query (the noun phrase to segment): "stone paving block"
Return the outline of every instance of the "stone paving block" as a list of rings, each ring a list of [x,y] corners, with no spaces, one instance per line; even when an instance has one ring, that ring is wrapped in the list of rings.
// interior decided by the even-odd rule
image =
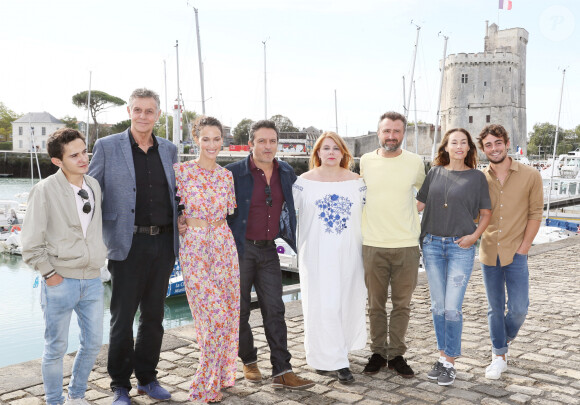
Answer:
[[[175,348],[174,352],[182,355],[183,356],[187,356],[196,350],[190,347],[181,347],[176,349]]]
[[[475,402],[480,400],[482,397],[482,395],[478,393],[465,390],[464,389],[454,388],[454,385],[453,385],[449,387],[449,390],[445,391],[445,395],[462,399],[469,401]]]
[[[475,404],[474,402],[468,401],[462,398],[449,398],[441,402],[441,405],[464,405]]]
[[[382,402],[375,400],[369,399],[365,399],[360,402],[357,403],[357,405],[381,405],[382,403]]]
[[[573,387],[566,385],[543,384],[542,384],[540,384],[537,386],[547,392],[555,392],[573,396],[578,396],[579,391]]]
[[[519,404],[526,404],[530,402],[532,398],[532,397],[529,396],[524,394],[515,394],[511,396],[510,395],[509,399]]]
[[[503,379],[509,380],[509,382],[514,384],[521,385],[531,386],[535,384],[537,380],[534,378],[528,377],[523,375],[519,375],[507,373],[503,373],[502,376]]]
[[[285,400],[281,402],[280,401],[279,405],[302,405],[302,403],[300,402],[295,401],[291,400]]]
[[[533,373],[529,375],[532,378],[555,384],[567,384],[569,381],[566,379],[555,376],[550,374],[538,373]]]
[[[569,405],[573,405],[580,404],[580,398],[558,393],[548,393],[547,398],[552,400],[559,401],[565,404]]]
[[[159,379],[159,381],[163,383],[162,385],[169,384],[167,385],[175,386],[187,381],[187,379],[176,375],[168,375],[164,377]]]
[[[255,384],[251,386],[250,385],[246,385],[238,384],[233,387],[229,388],[228,389],[228,393],[241,397],[246,397],[254,393],[258,392],[261,386],[260,384]],[[246,383],[249,384],[251,383]]]
[[[26,391],[22,390],[17,390],[0,396],[0,400],[5,401],[14,401],[25,397],[29,394]]]
[[[555,371],[555,374],[560,376],[569,377],[579,380],[580,380],[580,369],[567,369],[563,368],[565,369],[559,369]]]
[[[362,400],[364,397],[361,395],[352,393],[335,391],[330,391],[326,393],[325,392],[324,396],[341,402],[346,404],[350,404],[355,403]]]
[[[404,387],[396,391],[396,393],[404,396],[413,398],[432,403],[435,402],[442,401],[445,397],[442,395],[423,391],[423,390],[411,387]]]
[[[562,350],[558,350],[547,348],[542,348],[539,352],[539,354],[548,356],[553,357],[567,357],[569,356],[567,351]]]
[[[91,383],[98,387],[105,390],[110,390],[110,385],[111,379],[108,377],[107,377],[94,381]]]
[[[172,392],[172,396],[170,402],[173,403],[177,402],[178,403],[184,403],[189,401],[189,392],[185,392],[185,391],[180,390],[178,391]]]
[[[511,385],[506,386],[505,390],[507,391],[519,393],[527,395],[534,397],[534,396],[537,397],[543,394],[543,389],[532,387],[513,384]]]
[[[184,356],[178,353],[172,352],[174,351],[170,351],[168,352],[163,352],[160,354],[160,358],[171,362],[177,361],[183,358]]]
[[[88,401],[94,401],[102,398],[109,397],[109,395],[100,391],[94,389],[90,389],[85,392],[85,399]]]
[[[483,398],[480,403],[482,405],[505,405],[507,402],[502,401],[494,398]]]
[[[25,389],[25,391],[34,396],[38,396],[43,397],[44,395],[44,389],[42,384],[40,384]]]
[[[263,392],[257,392],[250,395],[245,399],[250,402],[256,404],[273,404],[281,402],[281,398],[275,395],[269,393]]]
[[[157,367],[160,370],[171,370],[177,367],[175,364],[165,360],[160,360]]]
[[[446,390],[446,387],[438,385],[436,380],[431,381],[433,382],[429,381],[423,382],[417,385],[416,388],[435,393],[441,393]]]
[[[552,330],[551,333],[553,333],[564,336],[568,337],[575,338],[580,336],[580,331],[575,331],[564,329],[555,329],[557,330]]]
[[[389,403],[394,404],[403,403],[403,401],[406,401],[406,398],[402,395],[397,394],[392,391],[388,391],[377,389],[375,389],[368,392],[366,396],[372,398],[376,399],[384,403]]]
[[[541,364],[545,362],[546,360],[544,356],[540,354],[536,353],[526,353],[522,355],[518,358],[531,361],[536,362]]]
[[[481,384],[471,386],[470,390],[481,393],[488,397],[493,397],[497,398],[506,397],[509,393],[509,392],[499,387]]]

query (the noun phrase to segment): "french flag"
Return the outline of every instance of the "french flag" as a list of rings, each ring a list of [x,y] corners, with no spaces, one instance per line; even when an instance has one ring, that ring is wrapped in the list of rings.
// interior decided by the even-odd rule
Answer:
[[[517,146],[517,154],[523,155],[523,149],[519,146]]]
[[[511,10],[512,8],[512,1],[510,0],[499,0],[499,9],[507,10]]]

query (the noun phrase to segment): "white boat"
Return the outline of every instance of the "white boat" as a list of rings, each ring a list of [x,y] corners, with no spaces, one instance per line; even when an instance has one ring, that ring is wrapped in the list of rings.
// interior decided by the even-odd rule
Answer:
[[[577,149],[566,154],[560,154],[557,159],[553,169],[553,179],[573,179],[580,180],[580,148]],[[552,174],[553,159],[550,159],[540,172],[543,179],[549,180]]]

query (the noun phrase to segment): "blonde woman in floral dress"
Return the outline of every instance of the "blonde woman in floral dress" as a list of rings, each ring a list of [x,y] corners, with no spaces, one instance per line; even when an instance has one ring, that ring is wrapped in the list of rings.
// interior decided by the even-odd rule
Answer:
[[[200,150],[198,160],[174,164],[180,202],[185,208],[184,215],[187,227],[185,233],[181,236],[179,256],[188,300],[194,322],[200,353],[199,365],[192,382],[189,399],[193,401],[218,402],[222,400],[221,389],[234,385],[238,347],[240,300],[238,259],[235,242],[225,219],[227,215],[233,213],[236,206],[232,173],[217,164],[216,159],[223,142],[221,122],[212,117],[202,117],[196,123],[193,134]]]

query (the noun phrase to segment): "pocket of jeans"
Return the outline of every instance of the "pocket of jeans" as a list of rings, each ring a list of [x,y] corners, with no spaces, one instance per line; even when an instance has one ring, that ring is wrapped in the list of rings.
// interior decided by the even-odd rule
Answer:
[[[425,245],[429,245],[431,243],[432,239],[432,238],[427,235],[423,238],[423,243],[422,241],[423,246]]]
[[[460,249],[468,251],[468,250],[475,249],[475,244],[471,245],[470,247],[466,248],[461,247],[458,243],[455,243]]]

